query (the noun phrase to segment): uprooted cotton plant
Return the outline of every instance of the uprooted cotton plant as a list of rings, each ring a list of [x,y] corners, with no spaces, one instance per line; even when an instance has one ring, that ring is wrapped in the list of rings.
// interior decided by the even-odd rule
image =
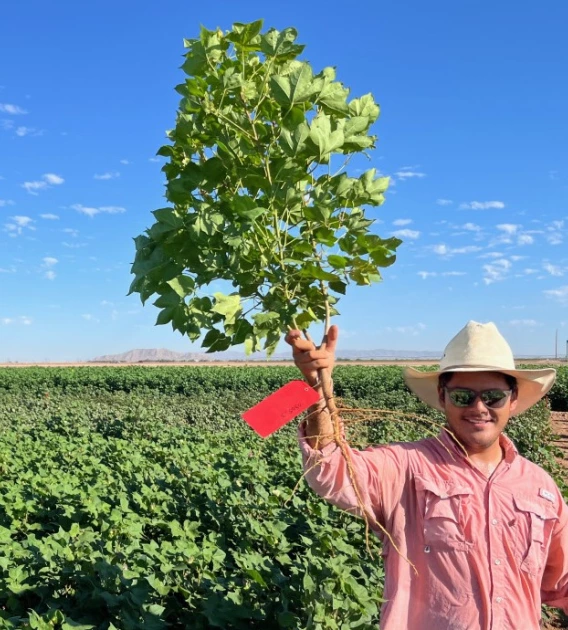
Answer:
[[[168,133],[170,142],[157,152],[168,160],[164,166],[168,206],[154,211],[155,223],[135,240],[136,250],[130,293],[138,292],[143,302],[156,295],[154,305],[160,309],[156,324],[168,324],[195,342],[203,336],[202,345],[211,353],[244,343],[247,353],[262,349],[272,354],[283,333],[292,327],[307,331],[312,323],[325,322],[326,331],[331,316],[338,314],[337,303],[349,285],[368,285],[381,280],[380,269],[392,265],[400,240],[372,234],[373,220],[366,209],[382,205],[389,178],[378,176],[374,167],[353,177],[377,140],[369,131],[380,111],[371,94],[350,99],[350,91],[338,80],[331,66],[315,74],[308,62],[299,59],[304,47],[296,43],[296,29],[262,31],[262,20],[247,24],[235,23],[229,32],[202,30],[199,38],[185,41],[185,81],[176,88],[181,97],[174,129]],[[332,396],[329,373],[321,376],[326,400],[334,422],[335,435],[346,457],[350,458]],[[351,482],[360,501],[356,479],[351,468]],[[207,293],[213,282],[220,291]],[[368,519],[361,503],[361,514]]]

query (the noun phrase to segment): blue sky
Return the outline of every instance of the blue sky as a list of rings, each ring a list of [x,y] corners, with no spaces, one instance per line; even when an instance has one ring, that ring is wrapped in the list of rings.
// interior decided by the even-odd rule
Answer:
[[[404,240],[394,266],[386,270],[382,284],[351,290],[340,304],[341,347],[438,350],[470,319],[495,322],[518,354],[554,355],[556,329],[562,357],[568,340],[568,164],[567,85],[568,45],[565,34],[568,6],[564,0],[501,2],[402,1],[345,3],[226,1],[203,3],[173,0],[153,1],[87,2],[23,0],[4,4],[0,24],[0,288],[0,361],[72,361],[139,348],[164,347],[181,351],[199,350],[166,326],[154,327],[157,310],[149,303],[142,308],[137,296],[127,297],[134,250],[132,239],[152,224],[151,210],[164,206],[162,160],[154,157],[174,123],[178,99],[173,87],[182,80],[183,39],[197,36],[200,25],[229,29],[232,23],[264,18],[266,27],[297,27],[306,58],[317,71],[330,64],[356,97],[371,91],[382,109],[374,131],[380,138],[370,164],[393,179],[385,204],[375,212],[380,236],[398,234]]]

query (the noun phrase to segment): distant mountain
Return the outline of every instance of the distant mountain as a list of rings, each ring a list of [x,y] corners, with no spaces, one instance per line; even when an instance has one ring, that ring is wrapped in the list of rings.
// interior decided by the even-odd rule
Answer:
[[[256,353],[248,357],[238,352],[222,352],[209,354],[205,353],[185,353],[173,351],[166,349],[135,349],[119,354],[98,356],[88,362],[109,363],[133,363],[156,362],[197,362],[226,361],[284,361],[291,360],[291,355],[287,353],[279,353],[267,358],[265,353]],[[422,351],[405,351],[379,349],[375,350],[342,350],[338,352],[338,360],[380,360],[425,359],[436,360],[441,357],[442,352]]]

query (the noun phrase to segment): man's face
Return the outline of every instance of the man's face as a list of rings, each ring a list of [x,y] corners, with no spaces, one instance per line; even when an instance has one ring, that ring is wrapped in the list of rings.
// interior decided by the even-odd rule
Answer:
[[[440,400],[444,408],[448,425],[469,454],[482,453],[493,446],[506,426],[510,416],[517,406],[517,400],[514,394],[506,400],[504,405],[499,408],[492,408],[485,406],[478,395],[470,407],[456,407],[450,400],[446,391],[439,390]],[[495,372],[477,372],[471,373],[455,372],[445,387],[452,388],[467,388],[478,392],[491,389],[510,389],[503,375]]]

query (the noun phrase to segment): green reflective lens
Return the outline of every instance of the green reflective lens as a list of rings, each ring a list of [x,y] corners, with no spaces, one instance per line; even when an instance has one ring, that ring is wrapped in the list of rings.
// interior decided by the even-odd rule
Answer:
[[[471,406],[477,398],[479,396],[484,405],[490,408],[498,408],[503,406],[512,390],[494,389],[484,390],[480,392],[467,388],[444,388],[452,404],[458,407],[465,408]]]

